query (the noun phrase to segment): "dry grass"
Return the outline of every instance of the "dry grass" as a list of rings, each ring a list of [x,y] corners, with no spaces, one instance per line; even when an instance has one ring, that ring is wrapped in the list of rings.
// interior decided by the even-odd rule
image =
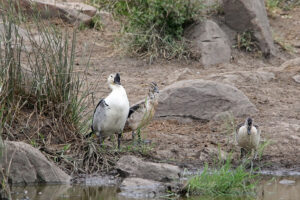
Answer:
[[[3,27],[3,34],[0,35],[0,81],[1,85],[0,100],[0,133],[2,138],[7,140],[27,142],[43,152],[49,159],[54,161],[69,174],[86,173],[98,172],[111,169],[118,157],[118,152],[113,151],[115,149],[107,150],[100,149],[98,144],[92,140],[86,141],[82,136],[87,132],[91,115],[85,108],[90,102],[91,89],[85,81],[86,80],[84,70],[79,72],[74,69],[74,61],[76,45],[76,36],[77,26],[71,33],[58,31],[56,27],[42,20],[37,16],[31,16],[31,23],[29,27],[23,22],[27,20],[25,16],[17,13],[14,6],[0,5],[2,11]],[[22,30],[17,24],[23,23]]]

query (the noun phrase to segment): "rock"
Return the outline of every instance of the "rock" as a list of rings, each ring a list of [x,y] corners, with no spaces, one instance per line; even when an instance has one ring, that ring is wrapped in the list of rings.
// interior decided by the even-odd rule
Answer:
[[[168,86],[161,91],[160,94],[159,102],[156,113],[156,117],[179,118],[188,118],[207,121],[212,120],[215,116],[225,112],[230,112],[237,117],[248,116],[255,113],[257,109],[241,91],[234,87],[223,83],[212,81],[198,79],[196,80],[190,80],[180,81]]]
[[[213,147],[209,147],[202,150],[202,151],[198,153],[199,155],[199,160],[206,162],[208,160],[210,160],[225,161],[229,158],[228,153],[220,149]]]
[[[22,49],[28,52],[30,52],[32,49],[33,42],[34,43],[38,44],[36,45],[41,45],[43,41],[42,37],[38,34],[34,34],[29,31],[26,30],[17,25],[13,24],[11,26],[12,32],[11,36],[12,42],[12,46],[16,45],[14,44],[21,45],[21,40],[22,42]],[[6,37],[8,36],[4,34],[7,29],[8,31],[9,26],[4,24],[2,20],[0,20],[0,40],[4,40],[5,36]],[[3,43],[2,42],[0,48],[3,49],[4,49]]]
[[[300,69],[300,57],[296,58],[295,58],[287,61],[280,65],[279,69],[278,67],[276,71],[285,71],[292,72],[299,71]]]
[[[296,75],[292,77],[295,82],[300,83],[300,74]]]
[[[153,198],[161,196],[166,193],[166,187],[161,183],[156,181],[143,179],[139,178],[125,178],[120,187],[121,191],[122,192],[118,194],[129,198]]]
[[[77,2],[61,2],[59,6],[66,9],[73,9],[78,11],[78,12],[82,13],[91,17],[94,17],[96,15],[97,11],[98,10],[94,7],[83,3]],[[56,4],[57,6],[57,1]]]
[[[11,180],[12,184],[18,184],[41,183],[69,183],[72,178],[60,169],[53,163],[47,160],[45,156],[38,150],[34,148],[30,145],[22,142],[18,142],[4,141],[5,148],[1,160],[0,167],[2,167],[9,170],[9,180]],[[10,164],[10,168],[8,168]]]
[[[92,19],[92,17],[96,14],[97,10],[93,7],[82,3],[66,2],[60,2],[48,0],[20,0],[22,1],[18,1],[18,5],[15,0],[15,5],[20,6],[21,10],[25,11],[28,13],[39,12],[40,16],[46,18],[59,17],[71,23],[82,23],[87,24],[91,23]]]
[[[83,184],[87,186],[99,186],[97,187],[106,186],[115,186],[120,183],[120,180],[117,178],[116,177],[107,175],[103,176],[98,176],[92,175],[90,176],[84,175],[84,177],[78,178],[74,180],[72,180],[72,183],[79,184]]]
[[[110,13],[106,11],[100,10],[102,11],[97,11],[96,15],[100,16],[101,22],[101,24],[105,27],[106,27],[114,23],[115,23],[113,17],[114,16]]]
[[[249,30],[254,32],[254,35],[259,44],[261,50],[265,56],[274,55],[275,53],[275,49],[273,41],[269,23],[265,6],[264,0],[225,0],[223,1],[225,16],[225,23],[231,28],[239,32],[243,32]]]
[[[295,181],[293,180],[284,179],[278,182],[281,184],[286,185],[291,185],[295,184]]]
[[[280,67],[269,67],[268,69],[273,72],[275,72],[277,80],[278,79],[280,79],[284,81],[288,81],[292,79],[296,82],[299,81],[300,71],[300,57],[299,57],[287,61],[280,65]]]
[[[244,82],[259,83],[265,83],[275,80],[275,75],[273,72],[261,71],[253,71],[255,72],[249,71],[238,71],[234,72],[230,72],[217,74],[210,75],[209,77],[207,77],[209,80],[220,81],[231,84],[235,84]]]
[[[210,20],[205,21],[191,26],[186,30],[185,36],[191,41],[191,46],[192,56],[197,58],[200,57],[200,61],[202,65],[206,66],[213,65],[230,61],[231,53],[230,43],[226,35],[218,25],[214,21]]]
[[[178,179],[180,175],[180,168],[177,166],[172,165],[163,163],[159,163],[147,162],[133,156],[122,156],[117,163],[116,167],[121,175],[121,176],[126,177],[137,177],[145,179],[155,180],[156,181],[167,182]]]
[[[168,81],[166,82],[170,83],[168,84],[173,83],[177,81],[183,80],[190,79],[190,77],[194,75],[193,71],[191,69],[187,68],[182,68],[184,69],[179,69],[174,71],[173,73],[169,74],[169,76],[167,78]]]

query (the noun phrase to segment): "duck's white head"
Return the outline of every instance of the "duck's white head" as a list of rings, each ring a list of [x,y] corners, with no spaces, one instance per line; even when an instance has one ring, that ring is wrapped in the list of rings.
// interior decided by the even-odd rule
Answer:
[[[107,80],[110,88],[112,89],[116,87],[121,85],[120,78],[120,74],[118,73],[114,74],[110,74]]]

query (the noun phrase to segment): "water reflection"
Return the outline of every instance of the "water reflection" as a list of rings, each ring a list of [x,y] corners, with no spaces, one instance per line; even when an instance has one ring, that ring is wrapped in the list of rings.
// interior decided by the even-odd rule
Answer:
[[[38,186],[15,187],[12,189],[13,193],[12,195],[13,199],[19,199],[44,200],[132,200],[132,199],[123,197],[118,195],[119,191],[117,187],[102,187],[92,186],[70,185],[40,185]],[[267,177],[262,181],[260,186],[258,189],[258,196],[254,199],[261,200],[295,200],[299,199],[300,195],[300,177],[297,178],[293,177],[287,177],[275,178]],[[226,197],[222,196],[217,198],[206,197],[202,197],[184,198],[184,200],[208,200],[212,199],[217,200],[233,200],[247,199],[245,198],[238,198]],[[291,180],[293,181],[282,181],[283,180]]]

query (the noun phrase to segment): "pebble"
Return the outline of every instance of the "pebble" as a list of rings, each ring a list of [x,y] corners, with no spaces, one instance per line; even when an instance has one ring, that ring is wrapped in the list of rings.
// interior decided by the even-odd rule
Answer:
[[[293,80],[298,83],[300,83],[300,75],[295,75],[294,77],[293,75]]]
[[[293,180],[284,179],[278,182],[281,184],[286,185],[291,185],[295,184],[295,181]]]

